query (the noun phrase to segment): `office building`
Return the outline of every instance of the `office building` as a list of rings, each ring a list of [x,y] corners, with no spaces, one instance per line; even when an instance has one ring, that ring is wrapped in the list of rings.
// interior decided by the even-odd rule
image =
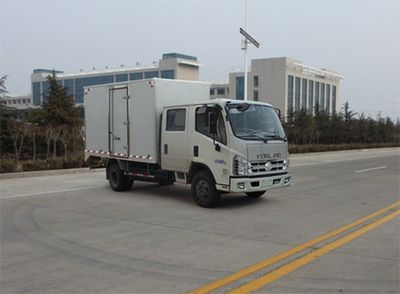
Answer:
[[[281,110],[284,117],[286,117],[289,110],[297,111],[304,109],[314,115],[317,104],[320,110],[324,110],[330,114],[340,109],[339,95],[340,81],[343,77],[335,71],[322,68],[318,68],[304,64],[301,61],[286,57],[280,58],[273,58],[255,59],[251,61],[251,69],[248,73],[248,83],[247,94],[248,100],[252,100],[266,102],[275,106]],[[234,72],[229,74],[229,97],[232,99],[244,99],[244,72]]]
[[[5,96],[2,100],[2,102],[5,106],[17,109],[18,110],[24,110],[32,107],[32,100],[30,95],[5,95]]]
[[[212,99],[221,98],[225,98],[229,96],[229,84],[227,83],[212,83],[210,86],[210,98]]]
[[[33,105],[38,105],[42,104],[45,98],[43,95],[47,90],[49,85],[47,80],[47,76],[55,72],[57,78],[62,85],[66,88],[68,93],[73,96],[77,105],[83,105],[84,87],[89,86],[110,83],[158,77],[170,79],[195,80],[199,80],[199,69],[200,65],[195,57],[178,53],[167,53],[162,55],[162,59],[157,63],[150,66],[122,67],[115,69],[94,70],[85,72],[83,71],[71,74],[66,74],[62,71],[45,69],[35,69],[31,75],[32,95]]]

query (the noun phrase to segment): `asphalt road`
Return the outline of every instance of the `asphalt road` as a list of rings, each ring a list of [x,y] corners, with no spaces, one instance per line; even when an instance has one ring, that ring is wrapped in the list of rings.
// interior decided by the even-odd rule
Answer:
[[[339,152],[291,156],[291,170],[295,179],[292,187],[270,192],[261,199],[250,199],[243,196],[226,195],[218,207],[211,209],[199,208],[192,200],[189,187],[177,185],[162,187],[154,184],[136,183],[131,191],[116,193],[109,188],[103,171],[77,174],[1,180],[1,273],[1,293],[183,293],[197,289],[201,293],[208,284],[215,294],[235,290],[240,293],[244,283],[257,293],[400,293],[399,264],[399,219],[397,202],[400,196],[399,163],[399,149],[376,150]],[[256,268],[261,261],[265,265],[246,275],[247,267]],[[271,258],[275,260],[282,254],[286,257],[270,265]],[[323,239],[324,234],[333,231],[329,239]],[[226,277],[238,277],[225,284]],[[396,203],[382,212],[372,213]],[[340,233],[332,230],[344,228]]]

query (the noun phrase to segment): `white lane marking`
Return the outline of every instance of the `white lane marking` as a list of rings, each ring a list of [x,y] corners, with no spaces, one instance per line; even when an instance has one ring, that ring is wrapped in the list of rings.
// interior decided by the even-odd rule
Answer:
[[[354,173],[361,173],[365,172],[378,170],[387,168],[387,166],[378,166],[380,167],[375,167],[366,169],[358,170],[354,171]]]
[[[33,193],[23,194],[10,195],[8,196],[0,197],[0,201],[2,199],[17,198],[21,197],[38,196],[49,194],[61,193],[66,192],[70,192],[83,190],[87,190],[91,189],[105,187],[103,186],[91,186],[89,187],[85,187],[69,189],[58,190],[48,191],[37,192]]]

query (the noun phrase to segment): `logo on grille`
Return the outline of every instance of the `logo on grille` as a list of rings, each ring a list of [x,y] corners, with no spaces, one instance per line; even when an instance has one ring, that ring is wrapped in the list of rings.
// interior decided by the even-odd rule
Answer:
[[[280,158],[282,156],[281,153],[275,153],[271,154],[269,153],[265,153],[263,154],[257,154],[257,159],[265,159],[276,158]]]
[[[272,166],[272,163],[271,162],[267,162],[265,165],[265,169],[267,170],[271,170]]]

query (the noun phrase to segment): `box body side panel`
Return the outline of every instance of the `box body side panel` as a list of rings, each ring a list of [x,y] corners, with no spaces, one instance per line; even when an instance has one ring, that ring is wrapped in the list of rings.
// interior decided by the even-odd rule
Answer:
[[[129,127],[130,141],[130,150],[129,154],[136,158],[135,160],[150,163],[158,163],[157,148],[157,136],[158,132],[155,105],[155,93],[154,88],[146,82],[135,82],[129,84],[129,93],[130,97],[129,102],[129,117],[130,123]],[[146,156],[146,159],[141,158]]]

